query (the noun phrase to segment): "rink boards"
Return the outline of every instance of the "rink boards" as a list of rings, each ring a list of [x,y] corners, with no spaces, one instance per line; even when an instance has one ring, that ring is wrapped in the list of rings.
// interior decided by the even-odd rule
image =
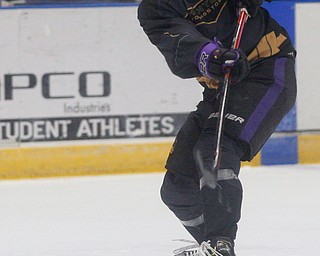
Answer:
[[[66,8],[25,8],[1,9],[0,22],[7,24],[0,27],[2,36],[0,54],[4,60],[0,72],[0,99],[1,103],[0,114],[0,178],[18,178],[75,175],[89,175],[162,171],[174,137],[187,116],[201,98],[201,89],[193,79],[183,80],[172,75],[160,53],[151,45],[139,26],[136,16],[137,5],[96,6],[91,8],[70,6]],[[297,73],[299,87],[297,105],[287,116],[279,126],[278,131],[287,131],[320,129],[320,121],[317,117],[317,96],[320,90],[314,69],[320,56],[317,43],[320,36],[315,25],[320,23],[320,18],[316,16],[320,10],[320,3],[276,2],[264,5],[284,24],[295,41],[298,50]],[[313,163],[320,162],[320,134],[273,136],[250,165]]]

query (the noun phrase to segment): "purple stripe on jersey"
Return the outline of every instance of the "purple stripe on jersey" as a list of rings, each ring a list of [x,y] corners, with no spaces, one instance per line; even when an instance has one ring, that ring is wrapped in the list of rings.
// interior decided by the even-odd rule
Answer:
[[[285,73],[285,65],[288,59],[284,58],[276,59],[274,70],[274,76],[275,80],[268,90],[265,95],[249,118],[239,137],[242,140],[248,142],[250,141],[261,124],[263,120],[278,98],[280,94],[284,88],[285,84],[284,85]]]

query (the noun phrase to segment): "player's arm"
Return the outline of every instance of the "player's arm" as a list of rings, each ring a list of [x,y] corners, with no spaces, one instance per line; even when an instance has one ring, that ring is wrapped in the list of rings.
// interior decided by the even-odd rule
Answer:
[[[138,18],[142,27],[152,43],[159,49],[164,56],[172,72],[177,75],[183,78],[187,78],[196,77],[201,75],[196,63],[197,55],[201,47],[211,41],[198,32],[193,23],[184,18],[187,13],[186,7],[183,5],[183,1],[155,0],[143,0],[140,5],[138,11]]]
[[[186,19],[187,11],[183,1],[175,0],[143,0],[140,5],[138,11],[138,18],[142,27],[152,43],[158,47],[166,59],[167,63],[173,73],[183,78],[189,78],[203,76],[219,81],[223,80],[227,60],[233,68],[232,74],[235,81],[240,81],[246,76],[249,70],[249,66],[245,55],[242,51],[226,49],[215,40],[210,40],[202,35],[196,28],[192,22]]]

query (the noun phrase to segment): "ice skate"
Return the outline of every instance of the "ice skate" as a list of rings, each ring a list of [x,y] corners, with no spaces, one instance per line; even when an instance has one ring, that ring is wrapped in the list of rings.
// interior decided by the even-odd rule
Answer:
[[[234,250],[234,243],[227,238],[221,238],[223,237],[215,239],[215,242],[213,243],[212,244],[215,254],[212,254],[212,256],[236,256]]]
[[[213,242],[210,241],[206,242],[202,242],[198,250],[198,254],[195,255],[200,256],[236,256],[234,250],[234,244],[228,238],[218,237],[213,240]]]
[[[210,241],[206,242],[202,242],[200,246],[199,246],[195,243],[191,245],[180,248],[174,251],[174,256],[236,256],[234,250],[234,246],[232,242],[229,239],[225,238],[217,238],[214,243],[210,244],[212,243]]]

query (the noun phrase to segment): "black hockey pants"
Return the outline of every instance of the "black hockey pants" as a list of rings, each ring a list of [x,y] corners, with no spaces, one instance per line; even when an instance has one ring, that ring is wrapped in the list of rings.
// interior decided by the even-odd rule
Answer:
[[[199,182],[199,167],[210,171],[213,165],[218,105],[214,99],[209,100],[205,97],[204,101],[199,103],[196,111],[190,113],[187,120],[180,130],[174,143],[166,164],[167,171],[161,189],[162,200],[173,212],[195,239],[199,242],[219,236],[229,237],[232,241],[236,238],[237,224],[240,218],[242,197],[242,188],[238,177],[241,161],[250,161],[258,152],[272,134],[283,117],[293,107],[296,96],[296,84],[293,59],[274,57],[254,69],[245,80],[238,84],[231,86],[229,94],[222,146],[222,154],[218,180],[219,187],[213,190],[204,186],[200,191]],[[200,158],[200,162],[194,156],[195,151]]]

